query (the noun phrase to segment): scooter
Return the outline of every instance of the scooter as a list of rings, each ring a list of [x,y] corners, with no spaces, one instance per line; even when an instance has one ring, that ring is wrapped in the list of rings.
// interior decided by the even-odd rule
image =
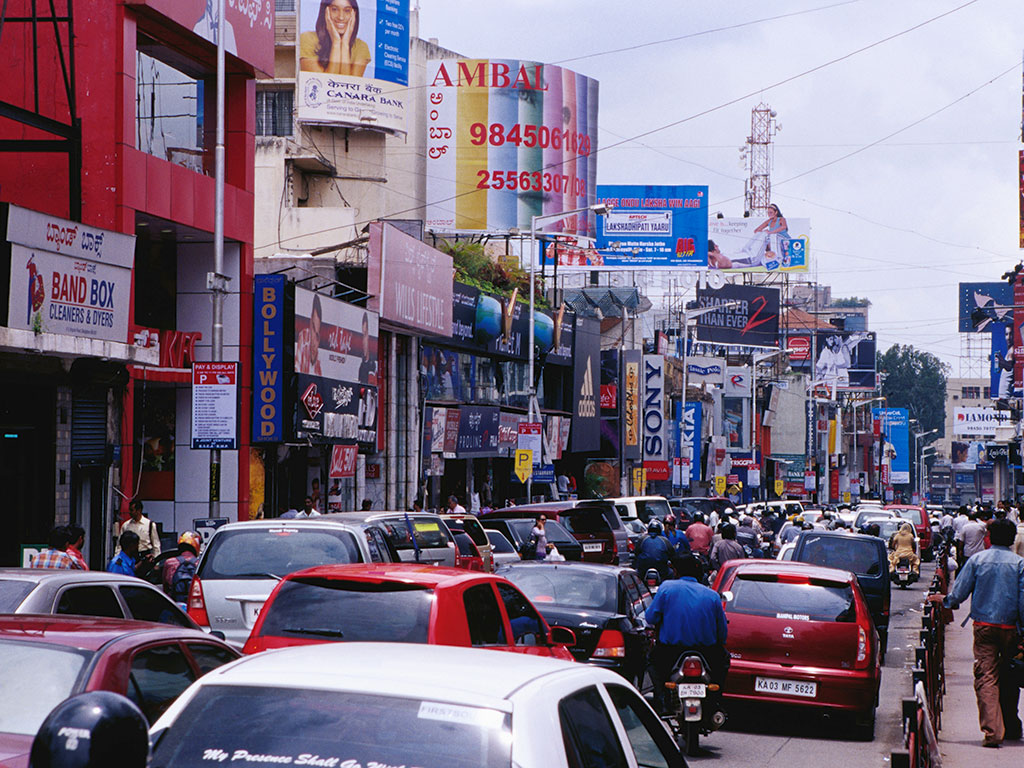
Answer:
[[[663,718],[671,728],[679,749],[689,756],[698,755],[700,735],[708,734],[722,727],[728,718],[722,708],[722,699],[720,685],[712,681],[709,666],[703,655],[696,651],[685,651],[676,662],[675,671],[665,685]]]
[[[644,576],[644,581],[652,595],[657,593],[659,587],[661,582],[661,578],[660,574],[656,568],[648,568]]]
[[[892,582],[898,585],[901,589],[905,589],[918,580],[919,576],[913,569],[911,559],[907,557],[901,557],[898,561],[895,568],[892,572],[891,577]]]

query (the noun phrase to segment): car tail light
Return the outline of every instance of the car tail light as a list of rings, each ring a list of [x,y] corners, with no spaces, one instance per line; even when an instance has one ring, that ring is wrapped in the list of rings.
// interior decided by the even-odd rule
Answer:
[[[687,678],[694,677],[702,677],[705,673],[703,664],[699,657],[693,656],[689,656],[684,659],[681,669],[682,676]]]
[[[859,623],[858,629],[857,654],[855,668],[860,669],[865,669],[868,665],[869,652],[868,635],[865,626]]]
[[[189,616],[200,626],[210,626],[209,620],[206,608],[201,582],[199,578],[194,577],[190,586],[187,611]]]
[[[635,550],[635,544],[634,542],[631,538],[627,543],[627,548],[629,552],[634,552]]]
[[[599,639],[598,644],[592,655],[594,658],[624,658],[626,654],[624,635],[620,631],[614,630],[604,630]]]

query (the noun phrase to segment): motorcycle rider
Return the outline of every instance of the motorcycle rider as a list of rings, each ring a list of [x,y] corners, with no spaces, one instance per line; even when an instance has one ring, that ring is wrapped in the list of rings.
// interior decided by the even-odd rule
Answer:
[[[712,681],[722,684],[729,665],[729,658],[726,650],[727,624],[721,598],[715,591],[699,583],[700,566],[695,556],[678,557],[672,562],[678,578],[662,583],[645,615],[648,623],[656,629],[657,639],[652,655],[656,705],[662,712],[665,687],[681,654],[692,649],[702,654],[708,663]]]
[[[653,519],[648,523],[647,534],[640,539],[636,546],[636,569],[642,576],[650,569],[656,569],[663,581],[669,577],[669,566],[675,553],[672,545],[664,535],[661,523],[657,519]]]
[[[672,515],[665,517],[665,536],[674,549],[677,556],[687,555],[691,553],[691,547],[690,542],[684,532],[678,530],[676,524],[676,518]]]
[[[890,567],[894,573],[900,559],[906,558],[910,560],[912,573],[919,575],[920,558],[917,553],[917,545],[913,525],[906,521],[900,527],[898,531],[892,535],[888,544],[890,551],[889,555]]]
[[[712,569],[717,571],[728,561],[734,559],[741,559],[746,557],[746,553],[743,547],[737,540],[737,528],[731,523],[726,523],[721,526],[721,540],[715,543],[710,556],[711,565]]]
[[[710,553],[711,542],[714,532],[713,528],[705,524],[703,513],[694,513],[693,522],[687,528],[685,532],[694,553],[706,555]]]

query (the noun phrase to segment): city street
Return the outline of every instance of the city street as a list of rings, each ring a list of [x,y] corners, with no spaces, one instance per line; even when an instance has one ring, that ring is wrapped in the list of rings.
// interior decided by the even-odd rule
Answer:
[[[921,608],[933,571],[933,565],[925,563],[920,581],[905,591],[893,587],[889,646],[883,671],[874,742],[864,742],[855,740],[848,725],[839,719],[829,720],[812,711],[796,708],[764,707],[732,713],[726,728],[703,739],[701,755],[687,759],[690,765],[757,766],[767,768],[809,768],[822,765],[823,758],[831,764],[840,753],[843,768],[878,768],[888,764],[890,753],[902,746],[900,718],[901,699],[911,695],[910,671],[913,667],[914,649],[920,627]],[[972,720],[976,722],[973,694],[968,698],[946,696],[946,708],[969,708]],[[971,732],[970,737],[977,741],[981,738]]]

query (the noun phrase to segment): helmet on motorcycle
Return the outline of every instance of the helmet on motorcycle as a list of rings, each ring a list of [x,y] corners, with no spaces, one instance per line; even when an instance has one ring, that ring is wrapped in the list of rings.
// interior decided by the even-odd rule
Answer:
[[[663,528],[661,522],[656,519],[652,519],[648,524],[647,528],[648,534],[654,536],[662,534]]]
[[[676,522],[676,516],[672,513],[670,513],[664,517],[664,524],[669,525],[669,524],[674,525]]]
[[[106,691],[93,691],[72,697],[59,704],[44,720],[32,744],[29,764],[30,768],[100,768],[113,765],[130,767],[146,765],[149,754],[148,726],[145,717],[135,704],[124,696]]]
[[[692,523],[705,523],[705,518],[703,512],[697,512],[693,514]]]
[[[178,537],[178,544],[179,550],[184,546],[190,547],[198,556],[201,548],[201,538],[198,533],[191,531],[185,531]]]

